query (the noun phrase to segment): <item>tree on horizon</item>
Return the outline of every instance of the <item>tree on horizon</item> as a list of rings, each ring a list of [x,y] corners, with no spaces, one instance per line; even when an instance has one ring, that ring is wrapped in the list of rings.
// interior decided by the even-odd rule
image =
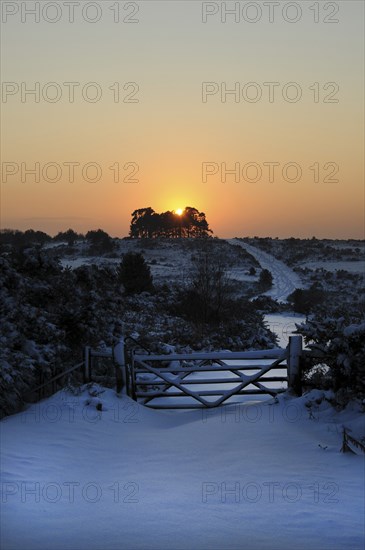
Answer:
[[[199,212],[195,207],[186,206],[180,215],[173,211],[168,211],[158,214],[150,207],[138,209],[133,212],[130,227],[130,237],[135,238],[156,238],[160,237],[177,238],[199,238],[208,237],[214,232],[210,229],[204,212]]]

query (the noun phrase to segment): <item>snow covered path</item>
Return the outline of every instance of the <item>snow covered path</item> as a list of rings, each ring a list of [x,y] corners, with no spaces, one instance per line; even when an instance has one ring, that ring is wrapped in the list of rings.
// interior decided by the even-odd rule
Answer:
[[[228,239],[229,244],[239,245],[257,259],[263,269],[267,269],[272,273],[273,279],[273,287],[264,294],[282,302],[286,301],[286,298],[297,288],[301,288],[302,284],[298,275],[290,268],[285,264],[271,255],[255,247],[237,239]]]
[[[116,397],[114,390],[106,390],[99,396],[103,410],[98,412],[85,391],[78,396],[62,392],[0,422],[2,449],[2,504],[0,546],[4,550],[166,550],[324,550],[363,549],[364,525],[364,457],[340,453],[342,422],[350,426],[356,436],[364,416],[353,410],[336,413],[318,392],[313,392],[309,408],[307,396],[295,399],[282,395],[276,404],[271,401],[243,404],[206,411],[156,411],[143,408],[126,397]]]

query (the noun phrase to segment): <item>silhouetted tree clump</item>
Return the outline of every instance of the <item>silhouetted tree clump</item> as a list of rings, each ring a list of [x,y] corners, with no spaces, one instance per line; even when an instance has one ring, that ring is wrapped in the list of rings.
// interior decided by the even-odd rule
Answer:
[[[30,229],[23,232],[18,230],[6,229],[0,229],[0,245],[10,245],[16,248],[20,248],[26,246],[32,245],[36,245],[43,246],[47,242],[51,241],[52,237],[45,233],[41,231],[37,231]]]
[[[80,239],[84,238],[82,234],[78,234],[71,228],[66,231],[63,232],[59,232],[54,238],[55,241],[66,241],[68,245],[69,246],[73,246],[78,239]]]
[[[158,214],[151,207],[135,210],[132,214],[132,218],[130,228],[130,236],[136,238],[155,238],[160,237],[175,238],[186,237],[184,238],[197,237],[199,238],[211,236],[212,230],[210,229],[204,212],[200,212],[195,208],[187,206],[180,216],[173,211],[168,211]]]
[[[86,235],[86,239],[90,244],[90,251],[93,253],[101,253],[110,252],[114,250],[115,246],[113,239],[104,231],[100,229],[88,231]]]

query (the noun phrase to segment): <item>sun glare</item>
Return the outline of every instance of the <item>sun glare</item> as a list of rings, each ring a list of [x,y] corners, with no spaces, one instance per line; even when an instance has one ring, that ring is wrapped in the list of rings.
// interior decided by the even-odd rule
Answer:
[[[179,208],[175,210],[175,213],[179,216],[181,216],[183,212],[183,209]]]

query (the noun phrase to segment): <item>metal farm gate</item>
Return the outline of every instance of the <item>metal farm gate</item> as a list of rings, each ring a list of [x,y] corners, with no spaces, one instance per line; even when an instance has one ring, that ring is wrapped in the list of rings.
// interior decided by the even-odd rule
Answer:
[[[291,336],[288,348],[240,352],[221,352],[157,355],[151,354],[131,353],[126,365],[126,377],[127,393],[134,399],[142,404],[152,408],[169,409],[216,407],[239,396],[268,394],[274,396],[290,388],[300,394],[300,359],[302,352],[302,336]]]

